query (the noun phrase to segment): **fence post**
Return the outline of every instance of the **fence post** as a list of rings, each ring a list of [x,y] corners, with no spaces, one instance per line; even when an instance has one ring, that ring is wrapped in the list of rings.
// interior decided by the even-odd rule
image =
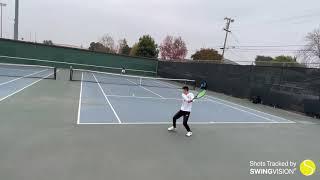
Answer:
[[[157,60],[156,67],[156,75],[154,76],[158,77],[158,71],[159,61],[161,60]]]
[[[279,84],[282,84],[283,76],[285,68],[284,70],[284,68],[286,67],[282,66],[281,68],[281,72],[280,77]]]

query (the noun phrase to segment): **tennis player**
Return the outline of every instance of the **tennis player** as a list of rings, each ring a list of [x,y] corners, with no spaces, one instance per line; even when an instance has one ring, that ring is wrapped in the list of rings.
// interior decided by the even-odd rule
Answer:
[[[192,134],[192,132],[188,124],[188,120],[191,112],[192,106],[192,104],[194,97],[193,93],[189,92],[189,90],[188,86],[185,86],[181,89],[183,89],[182,98],[182,104],[180,110],[174,115],[173,120],[173,126],[168,128],[168,131],[175,131],[176,129],[176,120],[183,116],[183,124],[187,131],[187,132],[186,136],[190,137]]]
[[[122,66],[121,74],[125,74],[126,72],[125,68],[123,67]]]

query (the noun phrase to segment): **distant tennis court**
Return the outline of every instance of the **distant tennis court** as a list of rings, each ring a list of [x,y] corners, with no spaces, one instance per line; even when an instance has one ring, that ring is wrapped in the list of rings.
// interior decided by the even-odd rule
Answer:
[[[0,102],[12,96],[30,86],[42,80],[43,79],[56,79],[56,68],[52,67],[45,66],[29,65],[24,65],[10,64],[0,63]]]

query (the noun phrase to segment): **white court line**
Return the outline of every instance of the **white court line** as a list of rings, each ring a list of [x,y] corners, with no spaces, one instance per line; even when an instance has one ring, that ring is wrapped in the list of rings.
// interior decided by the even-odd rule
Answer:
[[[234,109],[247,113],[257,117],[265,119],[269,121],[277,122],[277,121],[270,119],[266,117],[261,116],[251,112],[238,108],[227,104],[216,101],[215,101],[211,99],[205,98],[208,100],[214,103],[220,104],[226,106],[227,106]]]
[[[36,72],[33,73],[28,75],[24,76],[14,79],[12,79],[12,80],[1,83],[0,82],[0,86],[13,82],[26,77],[31,76],[35,74],[42,73],[40,72],[47,71],[47,69],[44,70]]]
[[[231,104],[235,105],[251,110],[274,117],[285,120],[291,123],[296,123],[293,121],[291,121],[287,119],[283,118],[273,115],[263,112],[256,110],[240,105],[230,102],[222,100],[222,99],[217,98],[207,95],[207,96],[217,100],[223,101]],[[267,120],[270,121],[277,123],[279,121],[275,121],[271,119],[261,116],[257,115],[258,114],[253,113],[237,108],[230,105],[228,105],[224,103],[218,102],[208,98],[204,98],[207,99],[210,101],[218,103],[232,108],[235,109],[245,112],[250,114]],[[157,82],[163,84],[169,84],[167,83],[161,82]],[[172,87],[177,87],[179,86],[172,85]]]
[[[172,122],[135,122],[131,123],[120,123],[122,124],[116,123],[81,123],[79,124],[86,125],[163,125],[172,124]],[[200,125],[205,124],[203,125],[209,124],[213,124],[209,122],[188,122],[188,124],[198,125],[196,124]],[[177,124],[182,124],[182,122],[177,122]]]
[[[120,125],[122,123],[118,115],[112,105],[105,93],[101,86],[99,82],[93,73],[92,74],[95,79],[97,83],[105,98],[113,112],[117,119]]]
[[[295,122],[282,122],[276,121],[260,122],[253,122],[255,121],[251,122],[249,121],[247,122],[210,122],[213,124],[295,124]]]
[[[82,97],[83,83],[82,78],[83,80],[83,71],[81,74],[81,85],[80,89],[79,102],[78,109],[77,124],[81,123],[80,122],[80,117],[81,109]]]
[[[20,64],[4,63],[0,63],[0,65],[4,65],[12,67],[18,67],[18,69],[16,68],[13,69],[20,70],[24,71],[25,70],[20,68],[22,67],[32,67],[33,69],[38,68],[45,68],[54,69],[53,67],[49,66],[34,65]],[[1,57],[10,58],[7,56],[0,56]],[[11,59],[16,59],[13,57],[11,57]],[[2,68],[5,69],[9,69],[7,68]],[[14,68],[9,68],[12,69]]]
[[[128,81],[136,85],[137,85],[142,88],[158,96],[162,98],[164,98],[164,97],[154,92],[153,91],[146,88],[140,85],[139,85],[136,83],[128,79],[125,79]]]
[[[1,69],[5,70],[9,70],[13,71],[11,70],[18,71],[23,71],[21,72],[29,71],[33,71],[29,69],[30,70],[26,70],[19,68],[21,69],[13,68],[0,68]],[[1,62],[0,65],[3,65]],[[10,65],[9,63],[8,65]]]
[[[179,91],[179,89],[182,89],[182,87],[175,85],[171,84],[167,82],[156,81],[157,83],[165,85],[169,87],[174,88]],[[189,90],[195,94],[197,94],[197,91],[195,90]]]
[[[266,117],[258,115],[254,113],[247,111],[244,110],[239,108],[233,107],[235,106],[228,105],[224,103],[215,101],[211,99],[207,98],[204,99],[206,99],[213,102],[227,106],[237,110],[245,112],[258,117],[261,118],[265,119],[274,123],[278,123],[280,121],[276,121]],[[288,120],[284,118],[283,118],[273,115],[256,110],[243,106],[230,102],[222,100],[218,98],[215,98],[211,96],[208,96],[214,99],[226,102],[234,105],[239,105],[237,106],[243,107],[247,109],[262,113],[270,116],[285,120],[291,123],[295,123],[296,122]],[[177,87],[179,86],[168,84],[170,83],[158,82],[157,80],[157,84],[158,83],[166,85],[170,85],[172,87]]]
[[[213,98],[213,99],[227,103],[237,106],[250,110],[264,114],[270,116],[280,119],[294,123],[296,122],[277,116],[267,113],[257,110],[244,106],[234,103],[229,101],[223,100],[222,99],[207,95],[209,96],[207,97]],[[218,101],[214,101],[216,102]],[[223,102],[222,104],[224,104]]]
[[[188,124],[195,125],[205,125],[222,124],[295,124],[295,122],[269,122],[271,121],[265,122],[251,122],[247,121],[249,122],[188,122]],[[173,123],[171,122],[137,122],[135,123],[120,123],[122,124],[116,123],[80,123],[80,125],[169,125]],[[182,122],[177,122],[177,124],[182,124]]]
[[[104,88],[109,92],[107,93],[113,94],[113,93],[109,87],[107,88],[105,84],[103,84]],[[87,72],[85,72],[83,73],[89,75],[93,73],[91,72],[92,73]],[[100,78],[98,77],[104,78],[100,76],[97,75],[98,76],[96,76],[98,80]]]
[[[254,113],[249,112],[235,107],[219,102],[211,100],[212,99],[205,98],[203,99],[207,99],[209,101],[224,105],[232,108],[237,110],[245,112],[258,117],[261,118],[265,119],[269,121],[277,123],[278,121],[273,120],[266,117],[260,116]],[[171,85],[174,87],[178,87],[179,86]],[[166,83],[160,82],[162,83],[160,84],[168,84]],[[209,97],[211,97],[210,95]],[[290,122],[292,122],[291,120]]]
[[[37,83],[45,78],[49,77],[50,76],[54,74],[52,73],[47,76],[43,77],[43,78],[36,81],[26,86],[21,89],[16,91],[11,94],[7,95],[9,96],[3,97],[1,100],[0,98],[0,102],[18,93],[31,86]]]
[[[148,99],[163,100],[180,100],[182,99],[174,98],[161,98],[155,97],[139,96],[130,96],[114,95],[107,95],[107,97],[115,97],[124,98],[128,98],[143,99]]]
[[[165,82],[161,82],[157,81],[157,83],[165,85],[172,88],[176,88],[174,89],[177,90],[181,93],[183,93],[179,91],[179,89],[183,89],[179,86],[175,85]],[[190,90],[192,93],[197,94],[197,91],[195,90]],[[199,100],[198,98],[197,103]]]
[[[181,101],[181,98],[163,98],[153,97],[137,96],[130,96],[114,95],[107,95],[107,97],[113,97],[124,98],[128,98],[143,99],[148,99],[163,100],[174,100]],[[199,100],[201,99],[197,100],[197,102],[207,102],[210,100]]]
[[[168,83],[166,83],[159,81],[153,81],[159,84],[165,85],[165,86],[173,88],[178,88],[178,86],[172,85]]]

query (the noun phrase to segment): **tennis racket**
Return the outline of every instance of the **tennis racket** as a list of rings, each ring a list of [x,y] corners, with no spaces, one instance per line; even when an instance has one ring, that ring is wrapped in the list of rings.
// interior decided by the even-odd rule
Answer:
[[[199,99],[205,96],[206,95],[206,91],[207,90],[203,89],[199,92],[198,93],[192,100],[192,101],[196,99]]]
[[[205,96],[206,95],[207,83],[206,81],[202,81],[200,84],[200,92],[198,92],[198,93],[192,100],[192,101],[196,99],[199,99]]]

